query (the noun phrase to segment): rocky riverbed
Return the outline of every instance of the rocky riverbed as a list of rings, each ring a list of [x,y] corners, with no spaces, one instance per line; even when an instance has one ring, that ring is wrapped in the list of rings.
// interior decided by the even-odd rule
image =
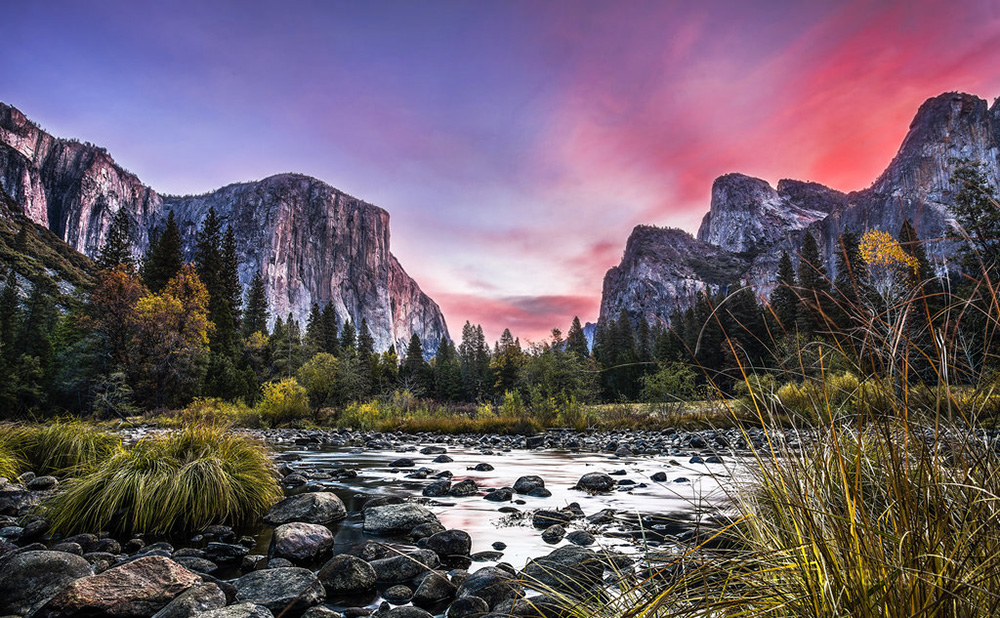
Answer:
[[[614,580],[646,567],[649,554],[672,556],[709,537],[725,513],[726,491],[751,448],[766,448],[764,433],[731,431],[584,433],[554,430],[540,436],[453,436],[364,433],[344,430],[274,430],[248,433],[272,445],[287,497],[271,509],[259,527],[243,531],[215,525],[187,539],[115,538],[99,531],[67,538],[51,538],[46,520],[32,511],[35,504],[58,488],[59,478],[26,476],[0,484],[0,615],[38,618],[107,616],[145,618],[234,618],[372,616],[399,618],[562,615],[557,598],[584,600],[600,596]],[[770,437],[794,446],[803,438],[794,433]],[[129,430],[125,439],[137,439],[150,429]]]

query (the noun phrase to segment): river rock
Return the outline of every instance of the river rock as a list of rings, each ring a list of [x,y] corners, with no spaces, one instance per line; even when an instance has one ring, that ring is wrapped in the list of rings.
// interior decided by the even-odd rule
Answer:
[[[559,543],[564,537],[566,533],[565,528],[559,524],[554,524],[543,530],[541,537],[546,543],[553,544]]]
[[[577,530],[570,533],[566,536],[567,540],[575,545],[582,546],[588,546],[594,544],[596,540],[592,534],[584,530]]]
[[[5,515],[16,516],[36,505],[43,498],[43,493],[29,491],[20,485],[9,484],[0,487],[0,515]]]
[[[426,611],[412,606],[403,606],[390,609],[387,613],[380,615],[384,618],[434,618],[434,616]]]
[[[204,549],[206,559],[212,560],[213,562],[225,564],[230,563],[238,563],[249,553],[249,549],[243,545],[217,542],[209,542]]]
[[[312,524],[327,525],[346,518],[346,508],[340,498],[332,492],[308,492],[286,498],[274,505],[264,517],[264,522],[272,526],[276,526],[293,522],[303,522]]]
[[[529,561],[522,572],[522,579],[528,585],[542,592],[553,591],[563,593],[582,598],[589,598],[602,581],[604,569],[604,565],[597,554],[591,550],[573,545],[568,545],[556,549],[547,556]]]
[[[570,523],[571,519],[570,515],[561,511],[557,511],[549,509],[538,509],[532,516],[532,524],[535,529],[545,529],[552,525],[557,524],[565,525]]]
[[[604,473],[595,472],[583,475],[579,480],[575,488],[582,490],[596,492],[604,492],[611,491],[616,483],[612,477]]]
[[[353,595],[371,591],[375,588],[377,576],[375,571],[369,563],[355,556],[344,554],[336,556],[324,565],[318,574],[320,580],[329,595]]]
[[[478,491],[478,487],[474,480],[470,479],[464,479],[452,487],[448,495],[455,497],[465,497],[475,495]]]
[[[291,604],[290,613],[299,614],[308,608],[325,600],[326,592],[323,586],[314,574],[306,569],[295,567],[285,567],[256,571],[243,576],[233,582],[237,592],[236,601],[255,603],[265,607],[275,614],[282,611]]]
[[[42,491],[52,489],[58,485],[58,481],[56,477],[49,475],[42,476],[39,476],[34,478],[26,484],[26,488],[32,491]]]
[[[513,486],[513,491],[519,494],[528,494],[534,489],[545,486],[544,480],[539,476],[535,475],[521,476],[516,480]]]
[[[302,618],[344,618],[344,615],[329,608],[323,605],[318,605],[308,609],[303,615]]]
[[[523,592],[516,576],[509,571],[496,567],[483,567],[468,576],[459,587],[456,594],[457,598],[468,597],[477,597],[485,601],[488,607],[492,607],[507,599],[523,596]]]
[[[275,530],[273,539],[275,555],[294,561],[304,562],[314,560],[329,552],[334,544],[334,538],[329,529],[322,525],[299,522],[293,522],[278,526]]]
[[[373,561],[369,563],[376,573],[377,581],[383,583],[398,583],[410,581],[419,575],[438,566],[440,562],[436,553],[426,549],[418,549],[408,554],[396,555]]]
[[[157,612],[186,590],[203,582],[202,578],[168,558],[157,556],[145,556],[92,576],[84,577],[74,581],[43,605],[33,614],[33,618],[57,618],[98,616],[116,618],[145,618]]]
[[[29,551],[12,555],[0,561],[0,615],[16,614],[26,615],[44,603],[74,581],[94,574],[90,564],[82,557],[61,552],[51,551]]]
[[[484,499],[494,502],[510,502],[513,498],[513,493],[511,489],[505,488],[499,488],[491,491],[484,496]]]
[[[218,570],[218,565],[207,559],[194,556],[175,556],[173,559],[179,564],[192,571],[201,574],[210,574]],[[87,554],[84,556],[89,556],[94,554]]]
[[[152,618],[189,618],[194,614],[219,609],[226,605],[226,595],[216,583],[206,583],[193,587],[176,597],[166,606],[155,614]]]
[[[364,522],[363,527],[365,532],[376,534],[395,534],[408,533],[416,526],[426,523],[440,523],[435,515],[430,511],[422,506],[410,503],[393,504],[364,509]]]
[[[191,618],[274,618],[274,614],[266,607],[253,603],[247,602],[232,605],[218,609],[194,614]]]
[[[650,479],[655,482],[666,482],[667,478],[665,472],[659,471],[651,475]]]
[[[423,578],[412,596],[412,602],[415,606],[429,608],[454,597],[457,590],[457,586],[449,580],[445,574],[439,571],[431,571]]]
[[[435,534],[429,537],[426,542],[426,548],[434,552],[444,561],[455,558],[467,557],[471,554],[472,541],[471,537],[467,532],[456,529],[450,529]]]
[[[391,603],[398,605],[408,603],[413,595],[413,590],[407,586],[399,584],[391,586],[385,590],[382,596]]]
[[[446,615],[447,618],[481,618],[490,611],[490,608],[485,600],[477,596],[466,596],[457,599],[449,605]]]
[[[431,461],[434,463],[452,463],[454,460],[449,455],[443,454],[438,456]]]
[[[444,480],[434,481],[425,487],[422,492],[422,495],[426,497],[439,497],[448,495],[451,488],[451,481],[446,479]]]

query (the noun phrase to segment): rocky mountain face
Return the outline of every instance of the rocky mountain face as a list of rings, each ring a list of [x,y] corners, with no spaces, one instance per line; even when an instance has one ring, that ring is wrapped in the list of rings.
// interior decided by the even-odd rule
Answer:
[[[199,227],[211,207],[233,228],[240,253],[240,278],[245,286],[258,269],[264,278],[273,316],[291,314],[304,323],[312,303],[332,303],[340,322],[367,320],[378,349],[404,345],[415,332],[430,351],[449,333],[437,303],[423,293],[390,252],[389,214],[384,210],[350,196],[312,177],[286,173],[255,182],[233,184],[205,195],[180,197],[160,194],[142,183],[135,175],[118,166],[106,150],[89,144],[52,137],[14,108],[0,103],[0,185],[29,219],[48,228],[77,250],[94,257],[102,244],[114,214],[124,208],[133,218],[138,255],[146,250],[151,232],[161,226],[172,210],[190,253]]]
[[[814,234],[826,259],[829,277],[835,276],[834,254],[838,237],[847,231],[860,235],[870,229],[881,229],[895,235],[907,218],[925,242],[928,255],[940,272],[946,270],[957,246],[946,238],[954,223],[949,210],[956,189],[949,181],[959,159],[978,161],[994,186],[1000,186],[1000,98],[990,108],[985,100],[968,94],[946,93],[925,102],[919,109],[896,156],[868,189],[845,194],[816,183],[782,179],[774,189],[766,181],[738,174],[720,176],[713,184],[711,206],[695,238],[679,230],[639,226],[632,231],[621,264],[609,270],[605,277],[600,319],[617,315],[623,310],[635,321],[641,316],[651,322],[666,321],[674,310],[689,307],[699,290],[716,291],[750,285],[764,298],[772,291],[780,252],[786,251],[795,259],[805,233]],[[726,266],[705,272],[691,266],[711,262]]]

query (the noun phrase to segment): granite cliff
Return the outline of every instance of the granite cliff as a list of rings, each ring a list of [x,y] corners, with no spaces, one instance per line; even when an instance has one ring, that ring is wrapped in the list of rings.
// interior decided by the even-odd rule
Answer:
[[[939,273],[946,270],[957,246],[946,238],[954,222],[949,212],[955,189],[949,180],[959,158],[978,162],[994,186],[1000,186],[1000,99],[990,107],[984,99],[963,93],[946,93],[926,101],[917,112],[897,154],[869,188],[845,194],[819,184],[785,179],[774,189],[766,181],[738,174],[721,175],[713,184],[710,211],[705,215],[696,239],[679,230],[639,226],[632,231],[621,263],[605,275],[600,319],[626,312],[635,321],[641,316],[652,322],[667,321],[674,310],[688,308],[699,290],[716,291],[750,285],[763,297],[773,289],[778,260],[783,250],[795,257],[805,232],[816,235],[831,278],[835,275],[834,253],[838,237],[845,232],[862,234],[869,229],[882,229],[895,235],[906,218],[914,225]],[[710,262],[722,266],[705,271],[691,266]]]
[[[438,305],[423,292],[390,252],[389,214],[384,210],[350,196],[312,177],[286,173],[258,181],[230,185],[204,195],[180,197],[160,194],[116,163],[106,150],[88,143],[56,138],[46,133],[16,108],[0,103],[0,185],[29,219],[45,227],[80,252],[93,257],[102,244],[114,213],[124,208],[133,218],[137,255],[145,251],[151,232],[164,223],[168,212],[174,211],[189,252],[199,226],[211,207],[233,228],[240,252],[240,277],[245,286],[258,269],[264,277],[273,316],[291,314],[304,321],[312,304],[332,303],[340,321],[366,319],[379,350],[405,343],[415,332],[430,351],[449,333]]]

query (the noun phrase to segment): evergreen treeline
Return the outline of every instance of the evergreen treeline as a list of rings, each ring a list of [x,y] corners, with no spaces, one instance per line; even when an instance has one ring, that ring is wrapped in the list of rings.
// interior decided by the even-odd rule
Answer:
[[[600,322],[590,349],[578,317],[573,319],[566,336],[557,328],[545,342],[525,347],[508,329],[490,346],[480,326],[465,322],[459,343],[445,339],[431,351],[413,334],[405,350],[376,350],[368,323],[340,322],[332,306],[313,305],[304,325],[290,315],[271,318],[261,273],[255,273],[247,290],[241,289],[233,231],[210,209],[198,232],[191,263],[185,262],[180,231],[171,213],[162,229],[153,231],[147,253],[138,259],[133,250],[131,222],[125,212],[117,212],[96,262],[99,269],[87,301],[66,307],[55,304],[61,296],[54,281],[42,271],[27,285],[7,266],[0,294],[0,414],[19,415],[69,412],[124,416],[136,409],[177,408],[200,396],[254,403],[265,383],[293,379],[304,388],[314,409],[339,407],[400,391],[444,402],[497,402],[511,398],[537,412],[577,403],[662,400],[704,396],[705,389],[731,391],[750,374],[771,372],[802,377],[841,366],[907,381],[934,381],[941,366],[940,336],[962,341],[963,358],[946,358],[951,380],[972,382],[996,368],[996,346],[986,311],[973,310],[996,302],[991,282],[1000,280],[1000,220],[995,193],[977,166],[963,162],[956,173],[955,215],[963,234],[962,277],[936,278],[913,226],[905,220],[900,230],[841,236],[835,252],[836,277],[828,276],[815,238],[807,232],[797,255],[781,254],[775,287],[766,300],[747,287],[721,294],[699,292],[692,306],[656,324],[624,313]],[[892,355],[873,353],[872,337],[896,337]]]

